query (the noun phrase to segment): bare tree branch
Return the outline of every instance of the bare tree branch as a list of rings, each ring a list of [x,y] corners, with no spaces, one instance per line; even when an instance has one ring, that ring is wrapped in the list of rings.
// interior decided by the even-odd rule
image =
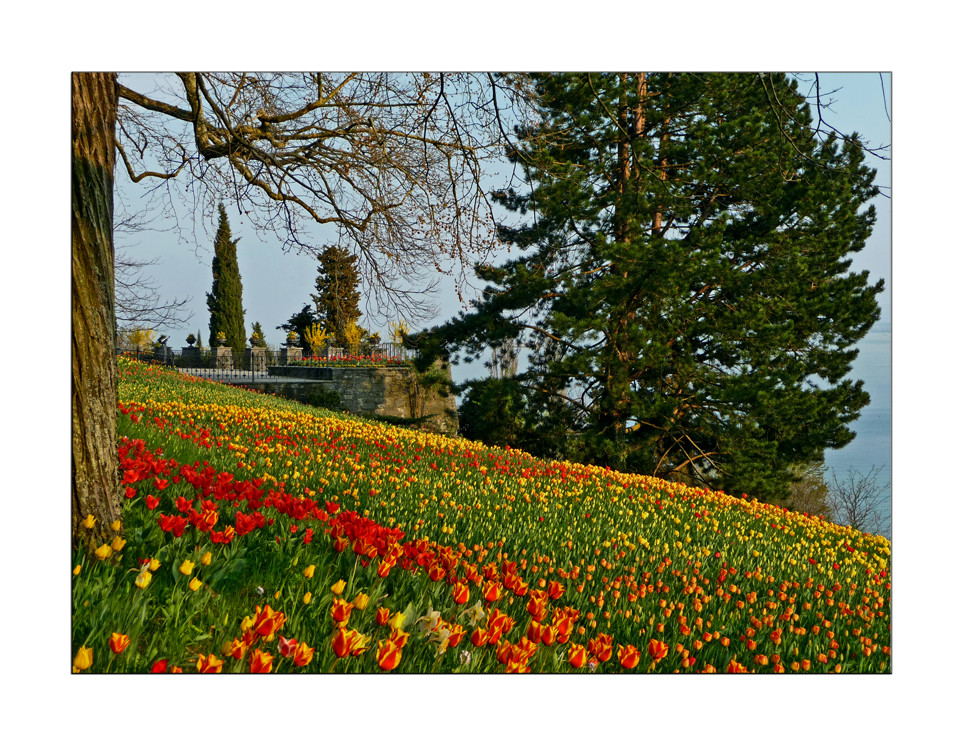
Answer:
[[[317,228],[331,227],[358,258],[361,281],[385,312],[419,320],[432,310],[426,294],[433,271],[454,274],[458,286],[466,282],[469,265],[499,246],[485,183],[486,163],[502,157],[506,138],[505,117],[533,104],[524,84],[509,77],[458,74],[318,73],[177,73],[150,95],[133,90],[131,81],[117,87],[121,103],[118,147],[132,181],[155,175],[174,183],[182,170],[194,178],[181,190],[166,189],[169,211],[180,198],[193,199],[194,211],[210,216],[218,200],[231,199],[257,230],[272,233],[280,240],[282,249],[313,253],[335,236],[318,237]]]

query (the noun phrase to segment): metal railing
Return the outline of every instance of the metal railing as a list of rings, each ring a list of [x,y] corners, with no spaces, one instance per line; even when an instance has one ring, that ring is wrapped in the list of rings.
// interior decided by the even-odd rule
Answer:
[[[353,348],[328,347],[322,355],[305,355],[301,348],[285,347],[277,349],[263,347],[246,348],[240,360],[236,360],[231,348],[182,348],[179,352],[165,346],[147,350],[132,350],[117,347],[117,354],[149,363],[173,368],[190,375],[217,380],[244,382],[267,378],[272,375],[271,369],[280,366],[300,368],[328,368],[396,367],[406,365],[414,356],[412,351],[391,343],[375,345],[359,345]]]

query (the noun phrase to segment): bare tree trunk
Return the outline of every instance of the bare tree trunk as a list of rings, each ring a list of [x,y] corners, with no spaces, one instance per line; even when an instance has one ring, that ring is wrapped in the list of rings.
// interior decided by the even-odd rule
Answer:
[[[110,537],[109,525],[121,517],[121,500],[117,461],[117,377],[116,373],[112,223],[113,210],[114,132],[117,110],[116,76],[112,73],[75,73],[72,77],[72,517],[73,543],[91,550]],[[91,531],[79,526],[89,513],[98,520]]]

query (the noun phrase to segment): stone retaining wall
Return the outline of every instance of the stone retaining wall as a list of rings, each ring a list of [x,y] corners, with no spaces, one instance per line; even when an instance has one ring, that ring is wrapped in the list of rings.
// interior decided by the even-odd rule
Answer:
[[[442,395],[436,390],[426,390],[416,373],[410,368],[328,368],[297,366],[269,366],[268,372],[270,376],[314,379],[310,381],[275,382],[239,382],[245,387],[308,403],[323,392],[337,393],[341,403],[339,408],[357,414],[370,414],[403,418],[427,417],[422,426],[426,430],[453,435],[458,431],[457,405],[454,394]],[[443,368],[451,382],[450,369]]]

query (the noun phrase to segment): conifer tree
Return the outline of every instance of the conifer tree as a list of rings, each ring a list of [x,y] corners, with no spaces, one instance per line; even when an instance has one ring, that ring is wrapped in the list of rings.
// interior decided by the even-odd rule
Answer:
[[[334,336],[336,344],[340,346],[348,346],[347,333],[362,315],[359,309],[360,296],[358,289],[359,278],[356,267],[357,258],[340,246],[331,245],[318,254],[318,273],[315,283],[317,294],[312,294],[311,298],[315,305],[316,317],[327,331]]]
[[[309,328],[320,321],[309,305],[305,305],[299,312],[293,314],[286,323],[277,326],[276,328],[284,331],[288,333],[294,332],[298,338],[297,346],[304,350],[310,350],[310,345],[307,338]]]
[[[528,428],[564,437],[567,450],[582,460],[774,500],[787,496],[795,465],[822,461],[824,448],[841,448],[855,436],[847,427],[870,400],[861,383],[847,378],[860,341],[880,314],[875,298],[883,284],[869,285],[867,272],[849,272],[852,254],[862,248],[875,222],[873,208],[860,209],[876,192],[858,138],[816,137],[808,107],[792,79],[778,74],[638,74],[538,75],[543,121],[519,134],[511,154],[533,188],[525,194],[506,189],[497,197],[505,207],[531,217],[522,226],[502,227],[502,235],[525,253],[499,267],[479,266],[476,273],[490,284],[472,310],[422,336],[425,358],[462,349],[475,356],[507,339],[523,339],[530,350],[528,369],[516,377],[525,392]]]
[[[221,203],[219,209],[220,220],[215,239],[215,254],[212,264],[213,281],[211,293],[207,294],[207,304],[210,314],[209,333],[209,344],[213,348],[218,346],[217,336],[222,333],[227,337],[227,346],[231,347],[236,364],[242,360],[246,342],[242,303],[242,284],[237,259],[237,243],[239,239],[232,239],[230,226],[225,208]]]

